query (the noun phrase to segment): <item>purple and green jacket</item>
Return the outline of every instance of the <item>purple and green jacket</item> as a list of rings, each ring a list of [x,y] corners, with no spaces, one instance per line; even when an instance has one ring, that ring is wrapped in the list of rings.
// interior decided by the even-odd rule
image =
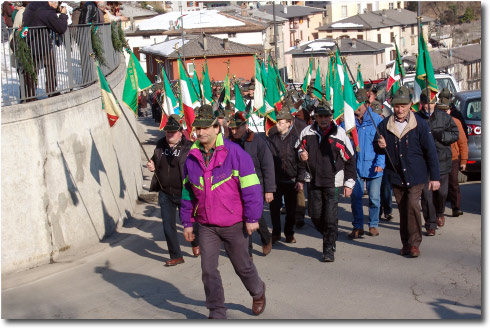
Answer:
[[[180,214],[183,227],[191,227],[193,222],[197,221],[202,224],[207,224],[225,227],[233,225],[244,220],[248,223],[257,223],[263,212],[263,196],[259,180],[255,172],[254,165],[251,157],[238,145],[229,140],[224,140],[221,132],[217,137],[215,150],[207,167],[205,166],[203,157],[200,149],[200,142],[196,141],[190,150],[184,166],[183,187]]]

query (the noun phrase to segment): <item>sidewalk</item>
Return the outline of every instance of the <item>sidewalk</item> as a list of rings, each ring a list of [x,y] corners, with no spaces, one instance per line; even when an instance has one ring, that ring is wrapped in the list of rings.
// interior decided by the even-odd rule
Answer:
[[[452,218],[448,207],[445,226],[437,230],[435,237],[423,237],[420,258],[400,257],[399,214],[394,203],[394,220],[380,222],[380,236],[351,240],[346,237],[352,228],[349,200],[342,197],[339,209],[339,234],[334,263],[320,262],[322,241],[308,216],[304,227],[296,230],[297,244],[278,243],[267,257],[262,256],[259,235],[254,233],[254,262],[261,277],[267,285],[267,304],[264,314],[254,318],[251,309],[252,299],[241,283],[223,250],[219,268],[223,281],[229,319],[481,319],[482,292],[481,223],[481,182],[462,184],[462,217]],[[201,278],[200,259],[192,257],[191,245],[180,236],[185,263],[174,267],[164,267],[163,262],[169,259],[155,192],[148,193],[151,178],[147,168],[143,167],[145,188],[131,218],[116,235],[89,249],[68,254],[61,261],[2,277],[2,319],[206,319],[208,315]],[[150,158],[161,132],[151,117],[138,118],[141,139]],[[141,154],[142,165],[146,165],[146,158]],[[268,209],[265,217],[271,227]],[[367,197],[364,210],[367,216]]]

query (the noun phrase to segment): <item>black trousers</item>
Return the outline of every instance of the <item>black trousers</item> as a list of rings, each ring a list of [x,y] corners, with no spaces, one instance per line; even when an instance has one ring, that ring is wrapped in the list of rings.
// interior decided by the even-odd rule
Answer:
[[[277,236],[281,236],[281,224],[280,211],[282,204],[282,198],[284,195],[284,199],[286,210],[286,216],[284,228],[284,232],[285,236],[293,236],[294,234],[295,215],[297,202],[297,192],[295,189],[295,183],[291,182],[277,182],[276,186],[276,191],[274,194],[274,198],[270,205],[271,219],[273,227],[272,231],[272,235]]]
[[[451,172],[449,177],[448,190],[447,200],[451,203],[451,208],[454,210],[461,210],[461,195],[460,188],[458,180],[458,176],[460,163],[459,159],[452,161],[452,167]]]
[[[448,190],[449,174],[445,174],[440,176],[440,188],[436,191],[432,191],[428,190],[428,181],[424,186],[421,199],[422,210],[425,222],[425,229],[437,229],[437,217],[444,216],[445,208],[445,204],[447,196]]]
[[[338,210],[339,188],[333,187],[317,188],[310,184],[311,206],[311,219],[316,229],[322,234],[324,243],[324,249],[334,247],[338,234]]]

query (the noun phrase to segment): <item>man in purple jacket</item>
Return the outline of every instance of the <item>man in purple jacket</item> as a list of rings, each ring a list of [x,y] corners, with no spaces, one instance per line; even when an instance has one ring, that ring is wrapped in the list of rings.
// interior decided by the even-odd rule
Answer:
[[[198,221],[202,276],[206,298],[206,307],[210,310],[209,319],[226,319],[226,311],[223,286],[218,268],[218,263],[222,242],[236,272],[253,299],[252,312],[257,316],[265,310],[265,286],[248,254],[248,236],[259,227],[258,221],[262,214],[263,208],[262,190],[251,157],[238,145],[229,140],[224,139],[211,105],[204,105],[196,109],[194,124],[198,139],[191,148],[184,166],[183,186],[181,208],[181,220],[184,227],[184,238],[190,242],[195,238],[192,225],[194,221]]]

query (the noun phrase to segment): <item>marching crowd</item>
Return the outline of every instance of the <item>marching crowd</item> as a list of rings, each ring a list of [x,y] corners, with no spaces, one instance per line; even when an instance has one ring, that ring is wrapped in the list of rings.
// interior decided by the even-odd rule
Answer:
[[[463,215],[460,206],[461,197],[457,178],[458,170],[464,170],[468,154],[466,135],[459,120],[451,115],[451,94],[446,88],[441,91],[438,98],[430,99],[424,89],[420,98],[420,111],[412,111],[412,92],[403,86],[391,97],[393,113],[384,118],[376,99],[376,87],[357,89],[356,96],[359,107],[354,111],[359,144],[357,148],[342,124],[333,120],[333,112],[328,103],[317,99],[310,93],[298,102],[286,101],[276,114],[277,124],[264,135],[251,130],[245,112],[231,110],[227,116],[216,103],[195,108],[194,143],[186,138],[181,118],[173,113],[164,128],[165,136],[159,140],[148,166],[149,171],[155,172],[150,191],[158,191],[165,236],[170,256],[164,266],[174,266],[184,262],[177,235],[176,212],[178,207],[186,241],[191,242],[194,256],[201,256],[202,279],[210,318],[226,318],[223,287],[218,269],[218,260],[222,244],[236,272],[253,299],[252,310],[257,316],[265,309],[265,284],[260,278],[253,262],[251,236],[254,231],[259,232],[264,256],[270,253],[275,243],[282,241],[296,244],[295,229],[303,226],[306,209],[322,239],[322,262],[334,262],[338,232],[338,204],[340,192],[351,199],[353,231],[347,236],[352,240],[367,234],[374,237],[380,234],[378,227],[380,219],[392,220],[392,194],[398,205],[400,219],[401,255],[419,257],[422,238],[422,207],[426,236],[435,236],[435,230],[445,225],[444,211],[446,200],[450,201],[454,216]],[[365,187],[369,201],[366,232],[362,201]],[[272,227],[271,232],[263,215],[264,201],[269,204]],[[244,98],[253,103],[253,83]],[[285,204],[285,221],[280,221]]]

